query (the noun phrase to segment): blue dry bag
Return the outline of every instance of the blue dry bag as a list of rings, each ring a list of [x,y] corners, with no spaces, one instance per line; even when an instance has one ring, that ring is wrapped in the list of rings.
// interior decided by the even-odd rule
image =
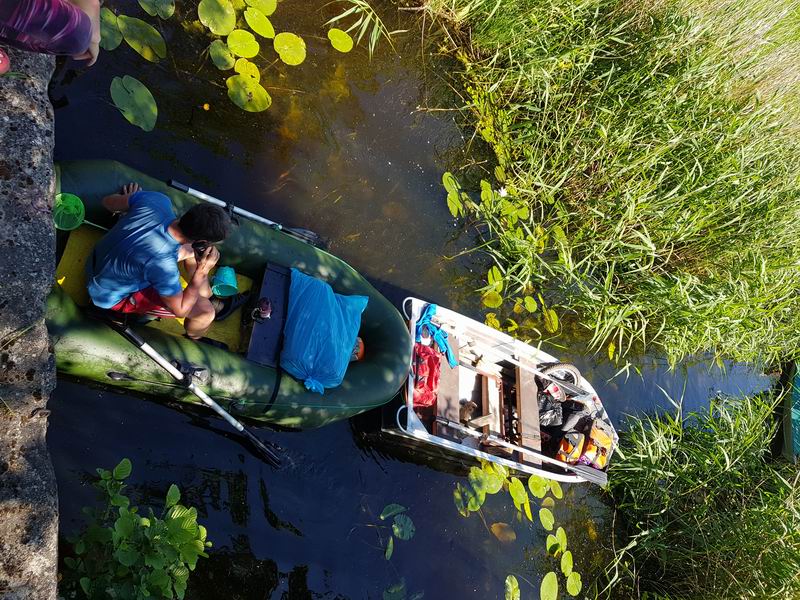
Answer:
[[[322,394],[325,388],[332,388],[340,385],[344,377],[360,327],[361,315],[369,302],[366,296],[345,296],[334,293],[330,285],[292,268],[287,317],[284,333],[284,344],[280,361],[282,368],[296,378],[304,382],[307,389]]]

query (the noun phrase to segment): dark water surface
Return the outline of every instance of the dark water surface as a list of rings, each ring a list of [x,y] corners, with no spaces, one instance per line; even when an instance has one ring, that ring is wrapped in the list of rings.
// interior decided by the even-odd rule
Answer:
[[[308,227],[330,240],[330,249],[364,274],[397,304],[407,292],[481,316],[468,263],[444,260],[469,244],[470,234],[461,235],[448,213],[440,184],[442,171],[465,162],[465,143],[452,112],[418,110],[454,103],[444,82],[453,65],[437,60],[422,62],[419,30],[410,20],[394,55],[384,45],[371,63],[363,50],[342,56],[329,47],[322,24],[337,10],[320,2],[284,1],[273,18],[276,29],[299,32],[308,42],[308,59],[301,67],[264,67],[262,80],[275,101],[265,114],[246,114],[228,102],[223,77],[201,54],[208,41],[190,27],[178,27],[180,14],[162,25],[170,56],[158,66],[147,63],[124,44],[84,72],[67,62],[59,67],[52,90],[56,111],[57,159],[112,158],[164,179],[175,178],[281,222]],[[134,503],[158,505],[171,482],[180,485],[186,503],[196,507],[215,547],[190,580],[189,599],[342,598],[381,598],[385,588],[405,579],[408,595],[423,591],[426,598],[499,598],[507,573],[519,574],[524,597],[532,597],[542,574],[551,569],[540,526],[517,522],[512,502],[505,494],[489,497],[481,517],[462,518],[453,506],[452,489],[463,476],[398,459],[388,448],[366,444],[362,433],[366,419],[302,433],[259,432],[284,447],[287,465],[278,472],[257,461],[221,421],[206,414],[61,381],[51,401],[49,442],[59,482],[62,533],[73,533],[82,526],[81,508],[95,501],[90,482],[95,466],[111,467],[123,457],[132,459],[131,493]],[[701,408],[715,393],[738,395],[765,387],[770,381],[744,366],[728,365],[724,372],[701,361],[669,372],[661,360],[645,357],[636,362],[643,375],[612,378],[618,367],[582,353],[578,343],[558,340],[569,349],[552,351],[577,364],[598,389],[614,421],[621,425],[624,415],[671,407],[660,388],[689,408]],[[595,541],[607,531],[606,509],[587,487],[567,486],[565,500],[556,506],[556,519],[567,529],[578,569],[587,573],[598,560]],[[150,134],[128,125],[110,102],[108,87],[113,76],[131,73],[149,86],[160,105],[158,125]],[[418,530],[412,541],[397,542],[391,562],[382,557],[387,533],[376,516],[391,501],[407,506]],[[517,541],[502,545],[486,528],[497,521],[512,524]],[[144,17],[137,3],[107,1],[106,5],[126,14]],[[195,18],[193,4],[177,2],[188,23]],[[266,50],[260,66],[268,66],[274,55]],[[393,10],[386,10],[387,22],[397,18]]]

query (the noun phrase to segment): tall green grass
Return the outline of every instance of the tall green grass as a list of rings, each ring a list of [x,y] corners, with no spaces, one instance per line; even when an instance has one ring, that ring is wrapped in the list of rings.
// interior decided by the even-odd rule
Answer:
[[[633,348],[654,348],[674,360],[705,351],[732,359],[771,361],[800,349],[800,152],[793,120],[800,114],[800,63],[795,64],[798,11],[784,0],[716,3],[630,0],[427,0],[426,9],[444,24],[449,42],[464,64],[464,85],[476,130],[492,146],[506,176],[502,184],[511,197],[530,206],[530,218],[512,224],[500,203],[474,205],[473,214],[486,224],[487,248],[504,275],[507,294],[537,287],[565,311],[574,311],[591,333],[593,347],[624,353]]]
[[[621,441],[624,457],[617,456],[609,474],[609,491],[627,536],[610,571],[612,596],[621,597],[642,597],[645,592],[672,599],[787,599],[800,597],[800,473],[795,466],[769,460],[768,449],[775,428],[770,425],[774,398],[766,395],[740,401],[719,400],[712,404],[709,413],[665,416],[632,420]]]

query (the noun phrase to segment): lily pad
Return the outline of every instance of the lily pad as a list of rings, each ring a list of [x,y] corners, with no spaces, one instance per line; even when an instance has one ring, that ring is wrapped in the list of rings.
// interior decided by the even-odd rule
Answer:
[[[459,483],[456,487],[453,492],[454,502],[458,511],[463,516],[469,516],[469,510],[467,506],[468,499],[465,488]]]
[[[258,54],[260,47],[258,42],[250,31],[236,29],[227,36],[227,45],[233,54],[245,58],[252,58]]]
[[[119,29],[123,36],[127,44],[147,60],[155,63],[160,59],[166,57],[166,44],[160,33],[153,27],[142,20],[124,15],[119,15],[117,18]]]
[[[524,504],[528,503],[528,496],[524,486],[518,478],[512,477],[509,484],[509,491],[515,506],[518,510],[522,510]]]
[[[496,291],[493,290],[488,292],[482,296],[482,301],[484,305],[490,308],[497,308],[501,306],[503,302],[502,296]]]
[[[464,213],[463,203],[461,197],[458,192],[450,191],[452,192],[448,192],[447,199],[448,208],[452,216],[456,218]]]
[[[550,333],[557,333],[559,326],[559,321],[557,313],[551,308],[545,308],[544,311],[544,325],[546,330]]]
[[[337,28],[333,28],[328,31],[327,35],[333,48],[342,53],[348,53],[354,48],[354,42],[351,36],[346,32]]]
[[[482,493],[485,495],[488,491],[489,483],[488,476],[483,469],[474,466],[470,468],[468,477],[469,481],[476,493]]]
[[[392,503],[385,506],[381,513],[379,517],[382,520],[396,515],[406,511],[408,509],[400,504]]]
[[[542,502],[541,506],[544,507],[548,508],[552,508],[555,506],[555,502],[553,498],[549,496],[548,496],[542,500]]]
[[[551,571],[543,577],[540,587],[540,600],[556,600],[558,593],[558,580],[555,572]]]
[[[383,592],[383,600],[405,600],[406,596],[406,587],[405,580],[401,578],[400,582],[399,582],[387,588]]]
[[[566,587],[568,593],[574,597],[579,595],[582,589],[582,582],[580,574],[576,572],[572,572],[567,578]]]
[[[494,494],[499,492],[502,488],[505,477],[500,475],[493,467],[491,463],[487,463],[482,469],[486,478],[486,494]]]
[[[539,511],[539,518],[541,523],[545,530],[552,531],[555,521],[554,517],[551,511],[547,508],[541,508]]]
[[[103,7],[100,13],[100,25],[101,37],[100,46],[107,51],[111,51],[117,48],[121,43],[123,36],[119,28],[117,17],[109,8]]]
[[[505,580],[504,591],[505,589],[504,600],[520,600],[520,590],[518,581],[514,575],[508,575]]]
[[[385,552],[385,560],[390,560],[391,557],[393,553],[394,545],[394,538],[390,535]]]
[[[533,313],[538,310],[538,306],[535,299],[531,296],[525,296],[524,300],[524,304],[525,308],[528,312]]]
[[[198,16],[202,24],[206,26],[211,32],[217,35],[224,36],[228,35],[235,29],[236,21],[236,14],[233,6],[230,0],[202,0],[198,6]]]
[[[399,514],[394,516],[394,521],[392,527],[392,531],[397,538],[404,541],[409,540],[415,535],[415,526],[411,518],[404,514]]]
[[[549,482],[549,487],[552,494],[556,499],[563,499],[563,492],[559,482],[554,480]]]
[[[460,193],[460,185],[455,177],[451,172],[447,171],[442,176],[442,182],[443,186],[448,193],[453,192]]]
[[[217,39],[210,44],[208,50],[213,63],[219,70],[228,70],[234,67],[236,60],[226,43],[221,40]]]
[[[470,487],[465,487],[462,492],[465,499],[467,509],[472,512],[477,512],[482,506],[485,501],[485,492],[482,490],[475,490]]]
[[[244,16],[247,23],[254,32],[265,38],[271,39],[275,37],[275,31],[273,26],[269,19],[259,10],[253,7],[250,7],[244,12]]]
[[[276,52],[284,63],[291,66],[296,66],[300,64],[305,60],[306,54],[306,45],[302,38],[292,33],[286,32],[281,32],[275,36],[273,44]]]
[[[516,534],[512,527],[509,524],[501,522],[496,522],[491,525],[490,529],[493,534],[500,541],[504,543],[510,543],[516,540]]]
[[[557,529],[555,536],[558,541],[561,551],[566,551],[567,547],[567,536],[565,531],[562,526]]]
[[[275,11],[277,7],[277,0],[246,0],[246,4],[250,6],[255,8],[261,12],[266,16],[272,15]]]
[[[153,130],[157,119],[157,107],[154,97],[147,87],[138,80],[127,75],[123,77],[114,77],[110,87],[110,91],[113,102],[127,120],[132,124],[148,132]]]
[[[175,0],[137,0],[145,12],[151,16],[159,16],[160,18],[165,20],[169,18],[174,14],[175,8]]]
[[[272,104],[272,99],[266,90],[252,76],[239,74],[228,78],[226,82],[228,89],[228,95],[232,102],[244,110],[250,112],[260,112],[267,109]]]
[[[546,549],[549,554],[556,556],[562,551],[562,549],[558,540],[553,534],[548,534],[546,541]]]
[[[528,488],[533,495],[538,498],[544,498],[544,497],[549,489],[549,482],[543,478],[537,475],[531,475],[528,481]]]
[[[244,58],[241,58],[236,61],[234,69],[237,73],[251,77],[256,81],[260,81],[260,72],[257,65]]]
[[[573,559],[571,551],[567,550],[562,556],[560,562],[561,570],[565,577],[569,577],[573,570]]]

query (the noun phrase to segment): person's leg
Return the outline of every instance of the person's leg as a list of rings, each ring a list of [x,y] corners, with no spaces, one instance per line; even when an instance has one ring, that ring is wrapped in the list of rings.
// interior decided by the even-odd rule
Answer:
[[[187,279],[191,280],[197,268],[197,261],[193,250],[190,244],[183,244],[179,250],[178,262],[183,262],[187,275]],[[206,277],[199,291],[201,297],[206,298],[210,298],[213,294],[208,278]]]
[[[211,303],[207,298],[201,297],[197,301],[184,323],[187,336],[193,339],[199,339],[207,332],[214,320],[215,316],[215,310]]]

